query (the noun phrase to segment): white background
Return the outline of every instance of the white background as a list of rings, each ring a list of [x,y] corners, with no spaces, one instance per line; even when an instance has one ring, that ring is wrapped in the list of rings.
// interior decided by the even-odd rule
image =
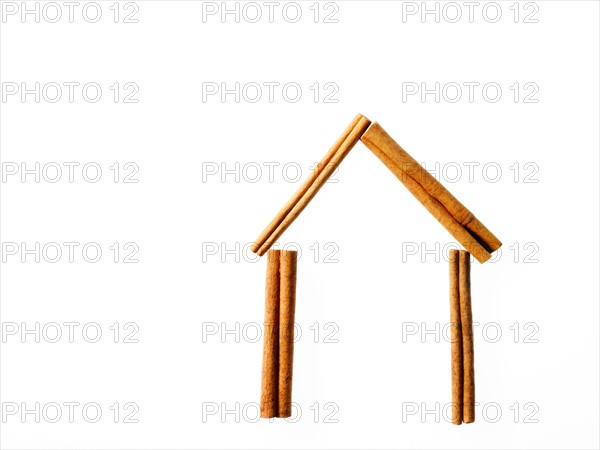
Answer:
[[[56,8],[39,2],[40,20],[20,13],[37,2],[2,2],[1,45],[1,151],[3,180],[1,195],[1,403],[0,444],[2,448],[300,448],[598,448],[598,242],[599,4],[593,1],[478,4],[469,20],[469,5],[438,3],[439,15],[420,15],[422,8],[436,9],[436,3],[338,1],[333,3],[298,2],[302,17],[292,24],[297,6],[279,3],[270,24],[268,4],[258,3],[263,18],[252,24],[257,8],[239,2],[240,17],[205,14],[219,3],[140,1],[130,5],[99,2],[102,17],[94,24],[95,7],[81,1],[70,24],[68,6],[58,2],[63,18],[52,24]],[[493,262],[472,264],[472,287],[475,328],[477,420],[473,425],[452,426],[447,420],[450,397],[450,344],[443,338],[449,318],[446,252],[454,240],[362,144],[356,145],[333,178],[278,242],[300,247],[296,321],[302,333],[295,347],[293,399],[296,404],[295,420],[256,420],[263,342],[254,335],[263,318],[265,258],[256,261],[247,248],[358,111],[379,122],[406,150],[424,164],[505,243]],[[87,83],[100,84],[103,96],[95,104],[82,98],[81,87]],[[97,243],[103,253],[97,264],[85,261],[80,251],[86,243]],[[241,88],[239,103],[234,94],[205,96],[209,85]],[[82,166],[99,164],[103,176],[95,183],[84,180]],[[439,83],[439,96],[404,95],[413,87],[433,89]],[[294,89],[281,93],[285,83],[298,83],[303,97],[293,103]],[[39,104],[32,93],[21,97],[22,82],[28,90],[40,83]],[[53,104],[53,83],[63,85],[62,98]],[[253,104],[253,83],[263,86],[262,98]],[[52,184],[54,163],[64,168],[62,178]],[[64,242],[78,243],[71,263]],[[71,344],[65,322],[78,322]],[[21,177],[22,163],[41,172]],[[77,82],[71,103],[64,82]],[[77,163],[72,184],[64,163]],[[40,244],[40,262],[22,248],[33,249]],[[265,83],[278,83],[271,103]],[[55,246],[62,246],[62,258],[53,264]],[[137,247],[136,263],[122,262]],[[64,335],[54,344],[55,322]],[[466,83],[477,83],[470,102]],[[137,168],[134,184],[122,179]],[[70,422],[68,402],[77,402]],[[91,343],[98,328],[103,332],[99,342]],[[116,184],[111,166],[121,168]],[[94,424],[94,403],[102,410]],[[459,85],[463,97],[453,103]]]

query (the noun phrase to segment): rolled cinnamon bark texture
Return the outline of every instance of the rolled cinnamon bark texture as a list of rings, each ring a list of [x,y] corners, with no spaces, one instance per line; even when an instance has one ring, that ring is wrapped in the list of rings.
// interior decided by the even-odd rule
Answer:
[[[364,115],[358,114],[330,149],[311,174],[258,237],[250,250],[262,257],[306,207],[329,178],[342,161],[358,141],[371,122]]]
[[[452,391],[452,423],[457,424],[461,424],[463,420],[463,363],[462,334],[460,304],[459,272],[459,251],[452,249],[449,253],[449,264],[450,306],[450,329],[451,351],[451,369]]]
[[[452,423],[457,424],[474,422],[475,418],[474,346],[473,341],[470,271],[470,254],[463,250],[449,250],[450,296],[451,370],[452,378]]]
[[[376,121],[363,133],[361,140],[408,189],[428,210],[479,262],[483,263],[491,257],[491,253],[497,250],[503,244],[480,221],[439,182],[398,144],[388,134]]]
[[[270,250],[267,254],[267,268],[264,337],[263,361],[261,390],[260,413],[262,418],[284,417],[290,417],[292,410],[292,390],[294,327],[296,292],[297,251]]]
[[[463,356],[463,423],[470,423],[475,421],[475,392],[474,369],[474,351],[472,319],[471,294],[470,259],[470,254],[465,251],[460,251],[459,258],[459,283],[461,324]]]
[[[277,416],[278,389],[279,329],[280,301],[280,250],[273,250],[268,253],[267,260],[266,290],[264,329],[264,339],[263,358],[261,396],[260,405],[260,415],[264,418],[271,418]]]
[[[290,417],[292,412],[292,386],[293,364],[294,336],[294,328],[296,289],[297,251],[282,251],[280,259],[280,302],[279,343],[279,378],[278,383],[279,389],[278,396],[278,417],[283,418]]]

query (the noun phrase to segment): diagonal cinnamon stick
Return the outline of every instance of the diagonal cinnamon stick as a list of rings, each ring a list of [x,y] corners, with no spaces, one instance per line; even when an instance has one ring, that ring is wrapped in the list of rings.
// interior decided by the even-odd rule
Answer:
[[[461,316],[460,305],[459,276],[459,251],[453,249],[449,251],[450,311],[450,328],[451,350],[452,397],[452,423],[460,425],[463,421],[463,358]]]
[[[345,130],[309,177],[292,197],[277,214],[271,222],[259,236],[251,249],[260,256],[264,255],[274,243],[293,222],[308,204],[333,173],[338,166],[360,138],[371,122],[359,113]]]
[[[463,227],[456,220],[439,201],[432,197],[418,182],[408,175],[398,166],[377,146],[372,145],[368,147],[383,163],[405,186],[423,205],[450,233],[454,238],[475,255],[480,262],[484,262],[491,258],[491,254],[485,250],[479,242]]]
[[[279,352],[278,348],[279,340],[280,291],[280,250],[273,250],[268,253],[267,262],[266,291],[264,333],[264,341],[260,409],[260,416],[263,418],[271,418],[276,416],[278,412],[278,370]]]
[[[293,364],[294,336],[294,324],[296,292],[297,251],[282,251],[280,259],[280,309],[279,332],[279,376],[278,383],[279,387],[278,398],[278,412],[277,417],[283,418],[290,417],[292,413],[292,386]]]
[[[460,305],[460,318],[462,339],[463,369],[463,421],[467,424],[475,421],[475,395],[474,372],[474,352],[471,303],[470,270],[470,256],[468,252],[464,251],[460,251],[459,260],[459,283]]]
[[[362,142],[390,169],[411,192],[455,238],[481,262],[485,262],[491,257],[490,252],[497,250],[501,245],[500,241],[461,203],[428,172],[419,164],[398,144],[392,139],[378,123],[373,123],[361,138]]]

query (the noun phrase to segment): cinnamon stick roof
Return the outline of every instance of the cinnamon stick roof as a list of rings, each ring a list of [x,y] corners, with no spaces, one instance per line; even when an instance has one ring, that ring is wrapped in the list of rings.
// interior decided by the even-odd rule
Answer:
[[[358,114],[343,132],[320,162],[316,168],[258,237],[251,250],[260,256],[264,255],[275,242],[302,212],[354,146],[359,140],[364,143],[462,246],[474,256],[480,263],[484,263],[503,243],[438,181],[401,147],[377,122],[373,123],[363,115]]]

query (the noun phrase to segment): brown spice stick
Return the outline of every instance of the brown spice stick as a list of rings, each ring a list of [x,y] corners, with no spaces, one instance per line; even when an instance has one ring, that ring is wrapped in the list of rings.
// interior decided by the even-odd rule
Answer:
[[[251,250],[261,256],[265,253],[298,216],[308,204],[333,173],[338,166],[360,138],[371,122],[359,113],[329,151],[317,168],[288,202],[278,213],[257,239]]]
[[[404,183],[406,178],[411,178],[421,185],[428,194],[439,201],[455,220],[469,232],[481,245],[488,252],[492,252],[498,249],[502,244],[481,222],[440,183],[399,145],[389,135],[378,123],[373,123],[360,139],[372,150],[376,147],[388,156],[405,176],[400,180]]]
[[[277,417],[283,418],[290,417],[292,413],[292,387],[293,365],[294,335],[294,326],[296,291],[297,251],[282,251],[280,258],[280,309],[279,332],[279,365],[278,412]]]
[[[271,418],[276,416],[278,412],[277,404],[278,400],[278,373],[279,353],[278,349],[279,339],[280,291],[280,250],[273,250],[268,253],[267,262],[266,291],[264,333],[263,363],[262,372],[261,389],[260,412],[261,418]]]
[[[459,251],[451,249],[449,253],[450,309],[450,328],[451,350],[452,397],[452,423],[460,425],[463,421],[463,359],[462,336],[459,282]]]
[[[491,254],[454,218],[440,202],[429,194],[416,180],[409,176],[377,145],[373,144],[369,141],[365,143],[363,134],[363,142],[405,186],[446,229],[458,241],[476,257],[482,263],[491,258]],[[367,132],[377,124],[373,124]]]
[[[323,170],[329,163],[342,144],[360,120],[362,115],[358,114],[344,131],[320,162],[315,169],[290,199],[277,214],[274,218],[258,237],[251,249],[255,254],[281,222],[304,195],[310,187],[319,176]]]
[[[474,372],[474,350],[472,320],[471,296],[470,281],[470,253],[461,250],[459,256],[459,285],[462,338],[463,356],[463,421],[467,424],[475,421],[475,395]]]

